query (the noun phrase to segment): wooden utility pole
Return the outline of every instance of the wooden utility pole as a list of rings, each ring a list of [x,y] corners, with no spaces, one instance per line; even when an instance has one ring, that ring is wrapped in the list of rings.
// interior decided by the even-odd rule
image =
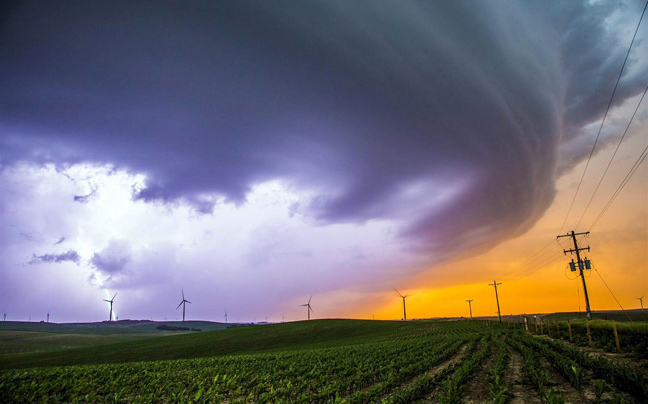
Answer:
[[[472,299],[468,300],[465,301],[468,302],[469,306],[470,316],[471,321],[473,318],[471,304],[471,302],[474,300]]]
[[[576,233],[572,230],[571,232],[564,235],[557,236],[557,238],[566,237],[571,237],[574,245],[574,249],[564,250],[564,254],[571,253],[575,253],[577,258],[577,262],[570,264],[573,271],[577,265],[579,272],[582,281],[586,306],[586,318],[591,321],[592,318],[588,294],[585,278],[583,272],[585,265],[585,261],[581,260],[580,251],[587,250],[589,253],[590,247],[585,247],[579,248],[577,242],[576,235],[586,235],[590,233],[589,231],[587,232]]]
[[[501,283],[497,283],[494,279],[494,283],[493,284],[489,284],[490,286],[494,286],[495,290],[496,299],[497,305],[499,322],[501,323],[502,322],[501,318],[501,314],[498,296],[497,286],[503,284]]]

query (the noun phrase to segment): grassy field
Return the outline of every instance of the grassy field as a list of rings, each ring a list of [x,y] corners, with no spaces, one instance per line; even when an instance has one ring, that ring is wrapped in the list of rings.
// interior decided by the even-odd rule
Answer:
[[[316,320],[192,333],[51,351],[0,355],[0,403],[37,403],[60,402],[99,403],[217,402],[242,403],[486,403],[505,404],[514,398],[520,403],[648,403],[648,384],[645,368],[630,355],[611,360],[604,354],[592,356],[575,345],[543,335],[534,335],[513,324],[476,321],[407,321]],[[635,338],[648,340],[648,327],[634,326],[620,329],[620,333],[632,331]]]
[[[126,333],[130,334],[139,333],[158,333],[162,331],[156,327],[162,326],[181,327],[203,331],[211,331],[228,328],[228,324],[203,321],[192,321],[180,322],[178,321],[160,322],[132,320],[121,320],[112,322],[76,323],[62,323],[28,322],[8,321],[0,322],[0,331],[6,330],[21,331],[31,331],[52,333],[104,335]]]
[[[10,354],[50,351],[80,347],[92,346],[145,339],[155,337],[166,336],[195,332],[181,330],[177,331],[161,330],[157,328],[161,326],[185,328],[204,331],[210,331],[228,328],[226,324],[201,321],[173,322],[157,322],[124,320],[113,322],[62,324],[39,322],[0,322],[0,356]]]
[[[0,333],[0,363],[3,355],[21,353],[51,351],[88,346],[92,346],[137,340],[139,339],[170,335],[170,332],[150,333],[130,333],[108,334],[91,334],[87,333],[81,334],[51,333],[47,332],[25,331],[2,330]]]
[[[635,309],[623,311],[618,310],[610,311],[592,311],[592,320],[614,320],[618,322],[630,322],[631,319],[634,322],[648,322],[648,310]],[[542,317],[544,321],[565,321],[569,319],[585,319],[585,312],[561,312],[559,313],[554,313],[546,315]]]

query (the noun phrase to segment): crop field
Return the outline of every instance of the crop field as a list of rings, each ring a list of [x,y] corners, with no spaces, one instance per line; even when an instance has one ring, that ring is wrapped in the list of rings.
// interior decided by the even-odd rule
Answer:
[[[345,320],[318,320],[172,336],[70,349],[60,353],[49,352],[0,356],[0,402],[17,403],[203,403],[214,402],[237,403],[622,403],[648,403],[648,382],[645,362],[635,353],[612,354],[596,350],[587,351],[577,345],[544,335],[535,335],[513,325],[474,321],[427,321],[393,322]],[[648,332],[632,336],[647,339]]]

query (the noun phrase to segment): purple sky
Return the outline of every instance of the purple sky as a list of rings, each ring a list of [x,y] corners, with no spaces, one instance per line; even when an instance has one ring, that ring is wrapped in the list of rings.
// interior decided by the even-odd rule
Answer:
[[[188,307],[188,317],[218,319],[227,306],[231,320],[301,315],[295,306],[312,294],[326,295],[329,313],[347,302],[360,302],[404,276],[453,258],[480,253],[531,228],[554,201],[556,179],[588,156],[593,124],[602,118],[644,1],[615,1],[507,2],[505,6],[499,1],[412,2],[150,2],[8,2],[0,11],[0,215],[0,307],[19,319],[53,310],[60,321],[102,319],[106,311],[101,299],[119,290],[117,316],[136,318],[176,318],[181,286],[194,304]],[[644,24],[615,96],[613,108],[644,91],[648,74]],[[613,121],[603,134],[602,145],[617,126]]]

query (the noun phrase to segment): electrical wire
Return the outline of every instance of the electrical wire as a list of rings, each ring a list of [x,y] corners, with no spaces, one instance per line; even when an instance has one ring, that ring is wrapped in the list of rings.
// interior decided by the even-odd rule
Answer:
[[[623,72],[625,67],[639,28],[646,10],[648,6],[648,2],[646,2],[629,47],[627,52],[625,58],[608,104],[607,108],[600,126],[593,146],[584,169],[575,193],[565,218],[558,233],[561,233],[570,214],[582,184],[590,162],[601,133],[604,124],[611,106]]]
[[[521,268],[521,272],[507,279],[502,279],[502,281],[506,280],[507,282],[511,282],[525,277],[539,269],[540,269],[546,266],[547,262],[551,261],[555,258],[556,259],[562,255],[558,253],[560,252],[553,250],[549,250],[553,252],[553,255],[550,255],[542,260],[532,265],[530,265],[525,268]]]
[[[595,271],[612,296],[624,313],[630,322],[634,322],[632,320],[618,300],[608,285],[603,278],[600,273],[595,266],[593,262],[592,261],[592,266]]]
[[[607,203],[593,222],[588,230],[589,232],[595,226],[611,205],[618,196],[625,186],[629,181],[648,155],[648,147],[647,145],[641,154],[630,170]]]
[[[508,281],[509,283],[518,281],[531,275],[539,270],[544,268],[548,265],[563,257],[561,254],[557,254],[556,256],[550,257],[535,267],[535,268],[528,271],[524,275],[520,276],[517,278],[509,279]]]
[[[545,255],[552,250],[545,250],[553,244],[553,240],[547,244],[531,256],[521,264],[515,268],[502,275],[498,277],[500,280],[504,280],[510,275],[522,269],[527,265]],[[540,254],[543,250],[544,252]]]
[[[566,265],[564,269],[564,274],[567,279],[571,281],[574,280],[578,279],[579,275],[577,273],[575,277],[571,278],[568,275],[567,270],[569,267],[569,265]]]
[[[578,222],[574,228],[578,228],[578,226],[581,222],[592,202],[595,196],[613,161],[618,151],[621,144],[625,137],[644,98],[648,89],[648,85],[644,91],[630,120],[623,134],[618,143],[614,152],[593,193],[585,209],[580,217]]]

